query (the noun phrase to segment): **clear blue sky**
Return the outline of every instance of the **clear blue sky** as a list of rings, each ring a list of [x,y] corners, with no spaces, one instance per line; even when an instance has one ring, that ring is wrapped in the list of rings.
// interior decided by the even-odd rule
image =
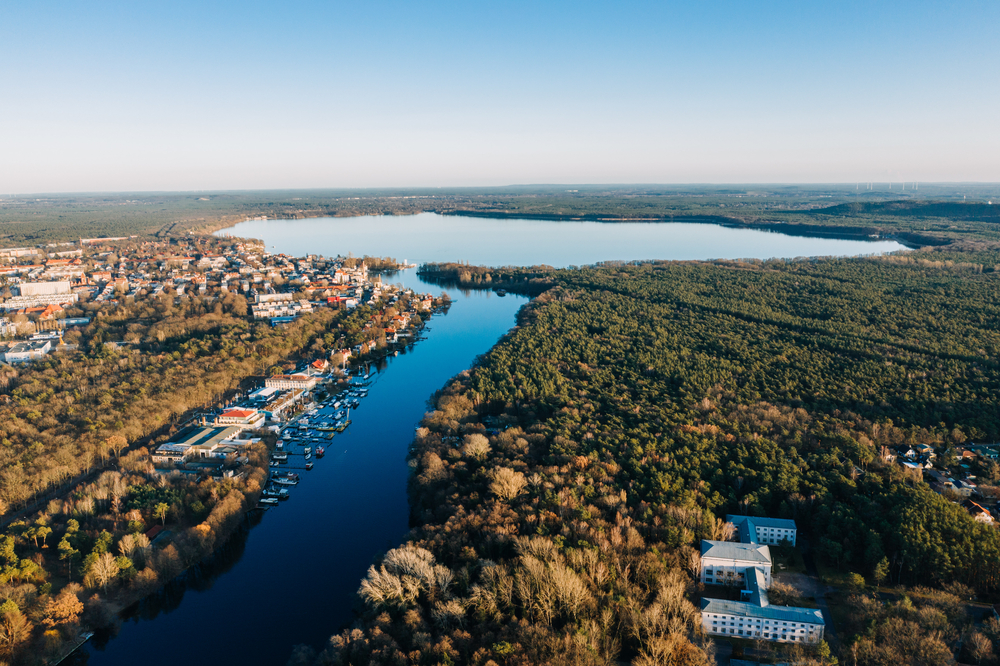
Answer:
[[[4,3],[0,25],[0,193],[19,192],[572,183],[1000,181],[1000,2],[933,2],[464,2],[356,0],[352,2],[38,2]]]

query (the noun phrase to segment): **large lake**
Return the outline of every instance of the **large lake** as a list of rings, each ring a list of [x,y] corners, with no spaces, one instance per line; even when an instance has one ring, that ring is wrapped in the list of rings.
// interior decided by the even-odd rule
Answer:
[[[759,230],[740,229],[700,223],[606,222],[547,221],[466,217],[423,213],[419,215],[248,221],[217,233],[264,239],[269,250],[297,255],[316,253],[386,256],[415,263],[453,261],[489,266],[546,264],[560,267],[614,260],[745,258],[791,258],[803,256],[841,256],[886,253],[906,248],[895,241],[795,236]]]
[[[291,492],[292,497],[238,535],[210,562],[174,582],[160,594],[127,611],[120,631],[115,637],[99,636],[69,661],[76,664],[167,666],[182,664],[285,664],[294,645],[302,642],[321,649],[331,634],[352,618],[353,595],[373,557],[402,541],[408,528],[406,451],[431,394],[489,349],[514,323],[516,311],[525,301],[516,295],[502,298],[488,292],[450,292],[454,300],[450,313],[432,318],[424,340],[383,366],[348,430],[331,441],[327,453]],[[759,258],[883,253],[903,248],[895,242],[808,238],[698,224],[548,222],[449,217],[426,214],[409,217],[332,218],[291,221],[248,222],[220,232],[263,239],[269,250],[291,254],[392,256],[413,262],[462,260],[492,265],[519,264],[579,265],[614,259],[660,259]],[[423,292],[439,293],[442,288],[422,282],[411,268],[388,279]]]

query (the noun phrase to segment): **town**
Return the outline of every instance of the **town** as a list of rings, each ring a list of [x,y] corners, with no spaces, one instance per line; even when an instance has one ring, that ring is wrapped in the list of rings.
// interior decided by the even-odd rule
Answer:
[[[363,304],[396,303],[401,296],[394,287],[382,284],[381,275],[370,276],[364,259],[346,258],[325,259],[314,255],[298,258],[264,252],[263,246],[243,239],[231,243],[206,237],[186,240],[130,242],[127,238],[81,240],[77,243],[63,243],[44,246],[0,249],[0,285],[3,297],[0,307],[7,314],[0,319],[0,337],[17,339],[4,343],[0,358],[8,363],[21,363],[42,357],[54,350],[73,350],[73,344],[64,340],[62,333],[78,331],[104,309],[123,303],[168,296],[177,299],[196,296],[216,301],[232,293],[246,298],[251,316],[277,326],[320,307],[351,309]],[[428,295],[413,300],[413,310],[395,315],[384,329],[388,343],[405,337],[410,317],[432,308],[432,298]],[[359,344],[341,351],[346,356],[368,353],[371,345]]]

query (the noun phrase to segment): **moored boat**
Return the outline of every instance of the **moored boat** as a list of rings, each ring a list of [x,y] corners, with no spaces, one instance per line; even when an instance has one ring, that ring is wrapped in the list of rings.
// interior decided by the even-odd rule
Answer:
[[[305,466],[306,470],[312,470],[313,468],[314,463],[312,462],[307,462]]]
[[[325,451],[324,447],[320,446],[318,446],[316,450],[316,457],[319,458],[324,456],[325,455]]]

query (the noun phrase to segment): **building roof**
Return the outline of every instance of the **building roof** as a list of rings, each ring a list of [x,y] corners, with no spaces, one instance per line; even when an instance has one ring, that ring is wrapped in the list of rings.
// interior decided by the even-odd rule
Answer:
[[[707,557],[718,559],[770,564],[771,560],[769,549],[766,545],[761,546],[755,543],[741,543],[717,541],[701,540],[701,554],[703,558]]]
[[[769,600],[767,592],[767,586],[765,574],[761,568],[757,567],[747,569],[745,577],[746,587],[750,597],[749,602],[758,606],[764,607],[769,606]]]
[[[701,602],[701,613],[726,614],[754,618],[825,625],[821,611],[817,609],[781,606],[759,606],[752,603],[703,598]]]
[[[739,522],[750,521],[757,527],[793,529],[797,529],[795,520],[766,517],[735,515],[726,515],[726,521],[731,522],[736,526]]]
[[[757,543],[756,527],[769,528],[775,528],[797,530],[794,520],[764,517],[754,517],[742,515],[726,515],[726,522],[732,523],[737,529],[739,533],[741,541],[749,543]]]
[[[258,410],[252,409],[231,408],[223,411],[220,416],[238,418],[247,418],[256,414]]]
[[[204,446],[210,447],[224,440],[233,439],[244,430],[239,426],[220,427],[193,427],[182,430],[169,442],[163,446],[174,445],[184,447]]]

